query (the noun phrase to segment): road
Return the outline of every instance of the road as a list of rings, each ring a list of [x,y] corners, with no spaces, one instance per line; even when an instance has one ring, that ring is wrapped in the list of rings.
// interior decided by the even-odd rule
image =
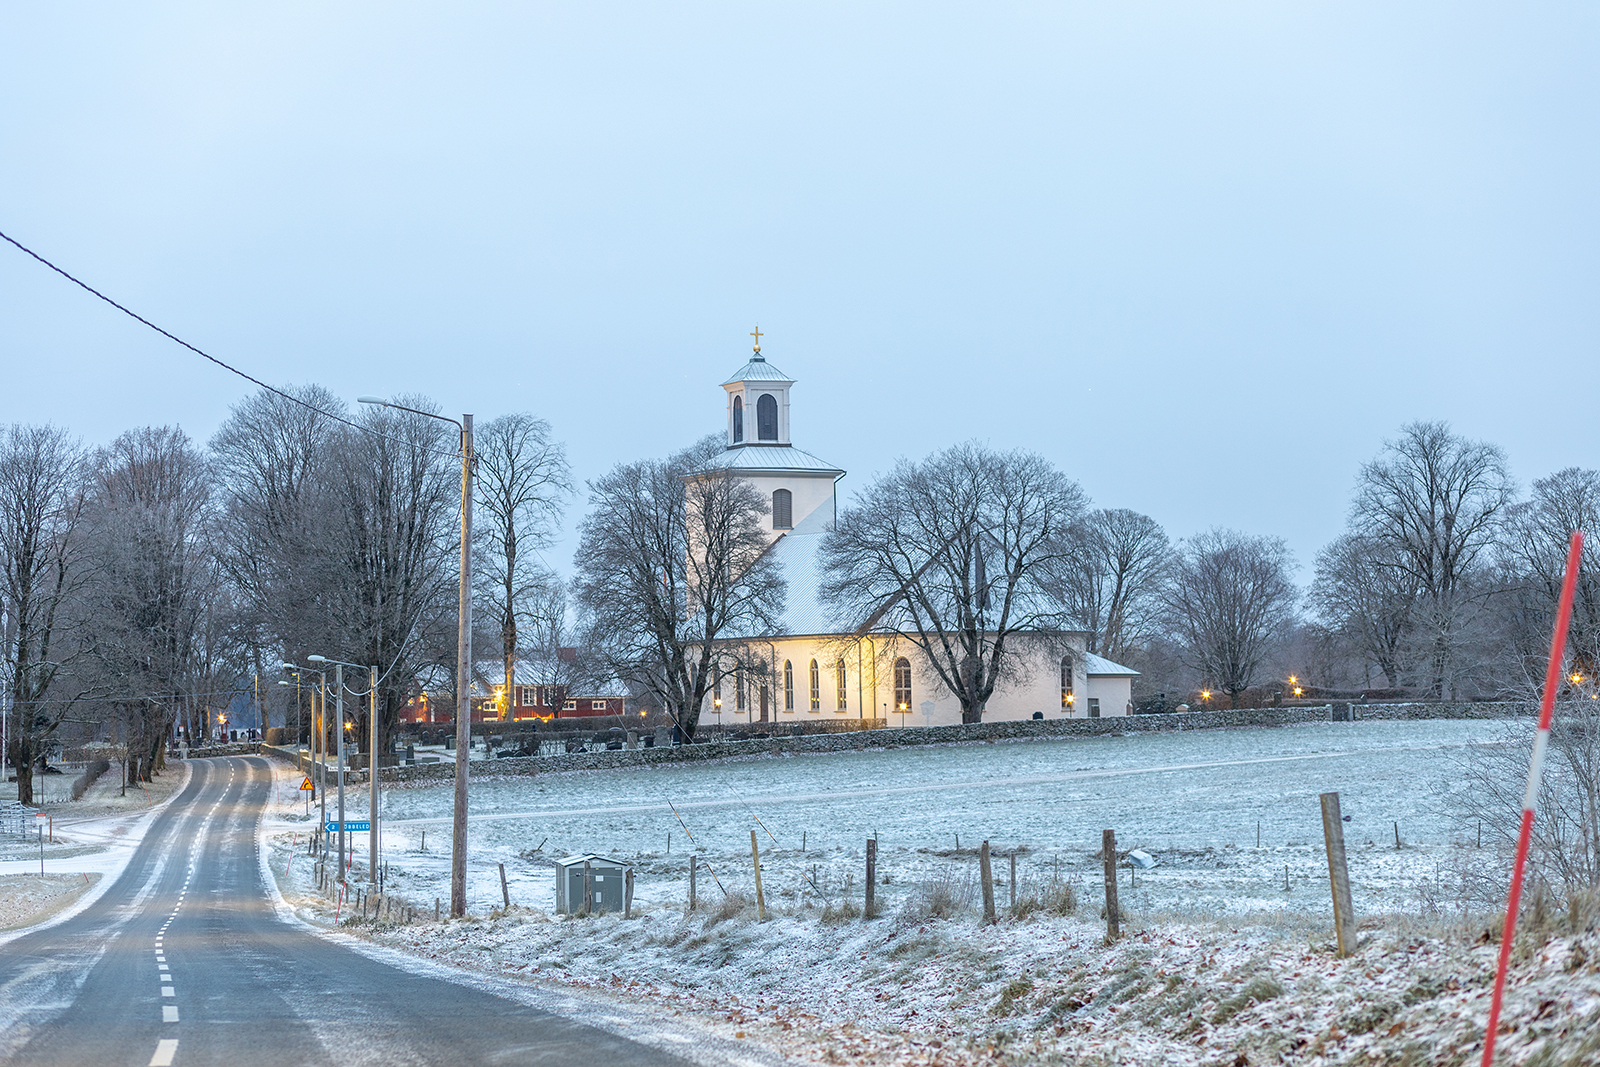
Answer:
[[[679,1065],[686,1061],[649,1045],[464,984],[392,967],[278,917],[257,859],[256,824],[272,785],[265,758],[193,760],[191,780],[154,823],[122,874],[96,902],[65,922],[15,939],[0,949],[0,1059],[28,1065],[160,1067],[167,1065],[449,1064],[453,1067],[487,1064]]]

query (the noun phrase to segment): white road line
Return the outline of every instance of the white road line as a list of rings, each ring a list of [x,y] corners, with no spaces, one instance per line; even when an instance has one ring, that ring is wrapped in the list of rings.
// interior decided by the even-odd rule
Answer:
[[[174,987],[170,985],[162,985],[162,997],[175,997]]]
[[[163,1005],[163,1023],[175,1023],[179,1021],[178,1008],[174,1005]]]
[[[158,963],[158,971],[169,971],[169,966],[165,963]]]
[[[171,1067],[178,1044],[178,1039],[160,1039],[149,1063],[149,1067]]]

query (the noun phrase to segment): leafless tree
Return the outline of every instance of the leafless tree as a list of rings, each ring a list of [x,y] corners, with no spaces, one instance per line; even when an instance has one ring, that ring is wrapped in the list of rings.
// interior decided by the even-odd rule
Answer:
[[[455,657],[459,479],[454,436],[440,421],[389,407],[368,407],[355,416],[361,429],[339,428],[318,500],[326,516],[326,536],[318,541],[335,568],[331,580],[317,594],[314,608],[333,623],[334,630],[324,656],[379,667],[378,748],[384,753],[400,711],[422,680],[453,670]],[[369,748],[368,708],[363,705],[351,718],[362,725],[360,747]],[[399,397],[403,405],[427,412],[436,406],[422,396]],[[365,690],[366,679],[351,680],[347,671],[346,686]]]
[[[596,691],[609,680],[603,677],[605,669],[589,646],[584,643],[568,619],[568,604],[566,591],[560,583],[550,582],[536,592],[528,606],[529,625],[520,630],[522,642],[519,652],[528,680],[533,684],[547,687],[552,702],[558,709],[568,696],[585,690]]]
[[[728,640],[771,630],[781,613],[786,584],[771,556],[760,520],[768,505],[749,483],[722,465],[724,440],[715,434],[664,461],[645,460],[621,465],[589,485],[591,511],[581,525],[575,586],[590,644],[611,675],[650,694],[692,738]]]
[[[130,781],[148,780],[161,764],[165,740],[184,705],[183,696],[192,678],[197,640],[216,578],[211,564],[214,535],[211,473],[205,456],[175,427],[145,427],[124,433],[95,454],[88,517],[96,572],[93,605],[96,655],[123,704]]]
[[[1442,696],[1462,665],[1453,662],[1464,639],[1467,616],[1480,608],[1473,595],[1486,586],[1470,581],[1481,556],[1494,544],[1500,521],[1516,490],[1500,448],[1464,439],[1442,422],[1413,422],[1403,428],[1399,437],[1386,443],[1378,458],[1363,466],[1351,514],[1351,528],[1385,553],[1416,582],[1420,601],[1411,622],[1422,630],[1427,644],[1426,688],[1433,696]]]
[[[1568,541],[1574,529],[1600,536],[1600,471],[1568,468],[1534,482],[1530,499],[1511,507],[1501,548],[1511,616],[1517,620],[1509,627],[1508,642],[1519,649],[1524,662],[1524,674],[1530,681],[1541,680],[1551,624],[1563,580]],[[1587,544],[1579,572],[1569,630],[1567,654],[1573,670],[1591,677],[1600,666],[1600,568],[1594,563],[1600,544]]]
[[[1231,706],[1237,706],[1238,695],[1255,683],[1261,666],[1292,624],[1297,591],[1290,576],[1292,558],[1282,538],[1253,536],[1230,530],[1216,529],[1185,540],[1177,553],[1166,600],[1173,627],[1180,634],[1191,664],[1212,687],[1228,693]]]
[[[1319,554],[1309,600],[1328,629],[1347,638],[1362,658],[1382,671],[1388,687],[1400,687],[1407,676],[1405,658],[1420,589],[1415,573],[1389,543],[1358,534],[1344,533]]]
[[[988,701],[1001,681],[1021,675],[1033,638],[1056,634],[1064,622],[1060,607],[1045,585],[1051,568],[1063,558],[1067,531],[1082,515],[1086,501],[1080,488],[1041,457],[1022,451],[998,452],[968,442],[915,463],[904,461],[863,492],[860,502],[843,511],[823,543],[824,598],[865,625],[881,626],[920,648],[942,686],[961,702],[963,722],[980,722]]]
[[[82,594],[87,571],[82,556],[81,520],[84,506],[84,452],[65,430],[50,426],[13,425],[0,432],[0,567],[0,610],[4,617],[4,659],[8,749],[5,755],[17,769],[18,801],[32,803],[32,766],[39,742],[57,729],[73,703],[70,695],[52,691],[64,666],[80,653],[81,643],[62,634],[73,618],[73,600]]]
[[[475,574],[478,586],[477,597],[485,623],[493,622],[504,671],[504,692],[507,703],[514,698],[520,627],[538,623],[537,609],[552,602],[539,594],[559,584],[538,553],[548,546],[571,488],[570,472],[563,446],[553,438],[549,423],[522,412],[495,418],[478,431],[474,442],[479,474],[475,502],[481,522],[475,529]]]
[[[1042,585],[1060,602],[1067,615],[1088,629],[1087,650],[1124,663],[1136,647],[1141,647],[1157,632],[1162,604],[1162,590],[1171,553],[1168,537],[1155,520],[1127,509],[1098,509],[1066,529],[1062,557],[1049,567]]]

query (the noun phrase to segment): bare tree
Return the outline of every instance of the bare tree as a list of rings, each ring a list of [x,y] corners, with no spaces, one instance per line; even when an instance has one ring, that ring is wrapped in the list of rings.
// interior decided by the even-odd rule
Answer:
[[[1363,466],[1351,515],[1351,528],[1391,557],[1417,584],[1420,604],[1412,622],[1426,629],[1428,655],[1425,685],[1434,696],[1443,696],[1450,680],[1461,668],[1455,661],[1469,613],[1475,609],[1474,591],[1485,586],[1469,582],[1482,554],[1494,544],[1500,519],[1516,490],[1499,447],[1459,437],[1444,422],[1413,422],[1402,428],[1400,437],[1387,443],[1377,459]]]
[[[1364,661],[1381,670],[1389,687],[1403,686],[1408,639],[1419,592],[1419,581],[1391,544],[1358,534],[1345,533],[1320,552],[1309,599],[1329,630],[1348,638]]]
[[[557,579],[542,562],[539,551],[548,546],[571,488],[570,472],[563,446],[553,439],[549,423],[522,412],[494,419],[477,432],[474,442],[479,474],[476,501],[482,521],[475,531],[475,574],[484,621],[497,624],[507,705],[514,698],[520,626],[538,621],[537,609],[550,601],[539,594],[557,584]]]
[[[1088,629],[1087,650],[1121,662],[1155,634],[1162,605],[1161,594],[1170,557],[1170,542],[1159,524],[1147,516],[1125,509],[1098,509],[1066,529],[1062,557],[1050,566],[1043,585],[1062,605],[1067,615]]]
[[[1056,634],[1063,621],[1059,605],[1045,586],[1051,567],[1063,558],[1066,530],[1082,516],[1085,498],[1080,488],[1041,457],[1022,451],[996,452],[971,442],[943,451],[919,463],[904,461],[863,493],[859,503],[845,510],[823,543],[824,598],[866,625],[884,626],[920,649],[942,685],[961,702],[963,722],[980,722],[988,700],[1003,680],[1021,674],[1031,637]]]
[[[95,455],[89,516],[96,572],[93,609],[96,654],[122,702],[127,729],[129,781],[149,780],[162,763],[165,740],[184,705],[184,693],[193,674],[192,658],[216,575],[210,562],[215,530],[212,521],[212,482],[207,460],[176,427],[147,427],[125,432]]]
[[[1211,686],[1229,694],[1230,706],[1237,707],[1239,694],[1253,685],[1274,644],[1284,638],[1292,621],[1297,592],[1290,576],[1292,558],[1282,538],[1253,536],[1217,528],[1183,541],[1174,564],[1166,599],[1172,623],[1182,637],[1190,663]]]
[[[80,652],[81,646],[61,633],[72,617],[72,601],[82,593],[87,572],[83,562],[80,525],[83,509],[84,452],[65,430],[50,426],[11,425],[0,434],[0,564],[4,569],[0,587],[0,609],[4,615],[4,665],[7,694],[7,757],[17,769],[18,801],[32,803],[32,766],[39,742],[58,728],[74,701],[52,690],[64,666]]]
[[[602,677],[605,671],[590,647],[584,643],[569,622],[566,590],[558,582],[551,582],[536,592],[528,606],[529,625],[523,628],[520,652],[530,682],[547,688],[552,704],[559,709],[568,696],[584,689],[594,690],[609,680]]]
[[[722,435],[713,435],[665,461],[646,460],[620,465],[589,486],[591,510],[581,525],[575,588],[592,646],[612,675],[651,694],[688,735],[693,737],[702,705],[725,652],[726,640],[772,629],[781,613],[785,587],[760,522],[768,506],[751,484],[722,465]]]
[[[1600,471],[1568,468],[1534,482],[1530,499],[1511,507],[1502,546],[1509,592],[1517,599],[1517,613],[1526,622],[1511,639],[1523,649],[1526,675],[1531,680],[1540,678],[1548,648],[1549,621],[1559,598],[1570,534],[1575,530],[1600,532]],[[1600,666],[1600,568],[1594,564],[1596,549],[1590,546],[1580,567],[1568,637],[1568,653],[1573,669],[1591,677]]]

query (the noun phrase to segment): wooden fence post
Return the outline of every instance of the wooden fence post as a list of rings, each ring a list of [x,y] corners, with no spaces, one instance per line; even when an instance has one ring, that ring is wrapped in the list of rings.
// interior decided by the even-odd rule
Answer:
[[[1337,952],[1339,957],[1349,956],[1355,948],[1355,934],[1352,902],[1348,874],[1339,798],[1337,791],[1320,794],[1321,808],[1333,901]]]
[[[750,830],[752,855],[754,869],[758,918],[758,922],[765,921],[764,908],[764,897],[762,885],[758,843],[756,833],[754,829]]]
[[[875,916],[876,851],[877,842],[875,838],[866,838],[866,879],[863,917],[868,920]]]
[[[1116,873],[1116,846],[1114,830],[1104,829],[1102,838],[1107,926],[1107,941],[1115,941],[1120,935],[1118,892]]]
[[[696,908],[697,857],[691,853],[689,869],[689,888],[688,905],[691,912]]]
[[[631,919],[631,904],[633,895],[634,883],[634,872],[631,866],[625,869],[624,881],[625,897],[625,919]]]
[[[989,844],[986,839],[982,844],[980,850],[980,876],[984,919],[984,923],[994,923],[996,919]]]
[[[1014,913],[1017,904],[1016,883],[1016,854],[1014,849],[1010,855],[1009,888],[1010,906]]]
[[[510,906],[508,886],[504,863],[499,863],[499,872],[502,888],[504,908],[508,911]]]
[[[583,887],[584,899],[582,913],[585,917],[591,914],[592,896],[592,866],[591,861],[585,859],[583,871]]]

